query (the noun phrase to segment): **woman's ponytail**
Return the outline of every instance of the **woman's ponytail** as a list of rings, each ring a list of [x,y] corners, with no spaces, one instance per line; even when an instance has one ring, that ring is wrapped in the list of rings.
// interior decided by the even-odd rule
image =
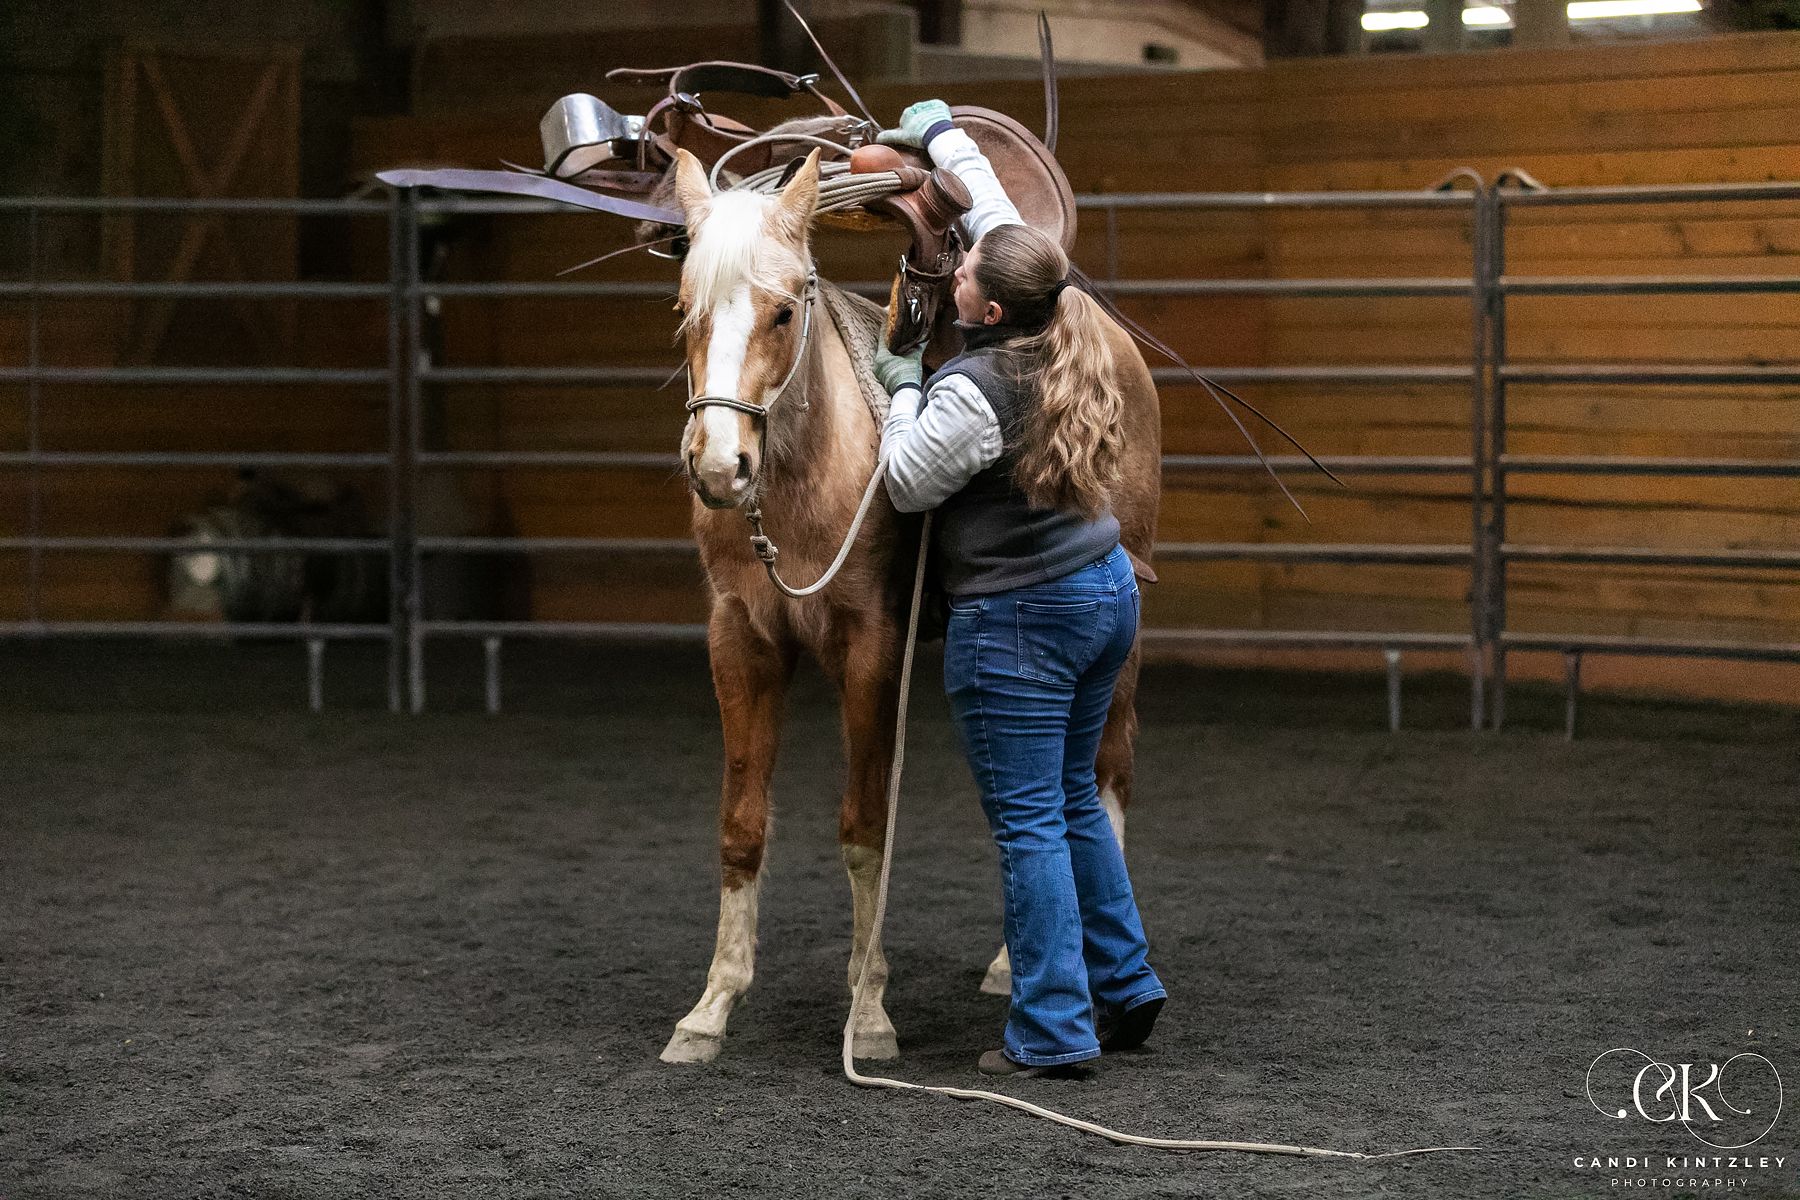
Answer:
[[[1007,343],[1024,373],[1036,369],[1038,402],[1029,408],[1013,470],[1013,481],[1033,506],[1075,511],[1091,520],[1109,505],[1121,477],[1123,402],[1107,332],[1109,319],[1092,298],[1066,281],[1070,263],[1060,245],[1041,232],[1020,224],[996,227],[981,239],[976,278],[984,293],[1014,320],[1042,330]]]
[[[1034,507],[1073,510],[1091,520],[1107,507],[1121,476],[1123,402],[1104,325],[1106,317],[1095,301],[1077,287],[1064,287],[1040,341],[1039,402],[1032,411],[1014,467],[1014,481]]]

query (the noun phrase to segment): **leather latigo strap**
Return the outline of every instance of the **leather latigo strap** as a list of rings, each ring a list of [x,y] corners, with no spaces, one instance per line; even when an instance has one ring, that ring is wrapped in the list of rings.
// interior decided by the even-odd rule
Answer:
[[[638,143],[638,166],[643,169],[670,164],[677,148],[687,149],[709,167],[727,152],[761,132],[737,121],[708,111],[700,97],[708,91],[787,100],[803,93],[816,98],[830,117],[849,117],[842,106],[818,89],[816,76],[803,76],[750,64],[726,61],[715,61],[649,70],[619,68],[608,72],[606,78],[632,84],[665,86],[667,91],[644,116],[645,137]],[[734,162],[734,169],[747,174],[772,165],[771,150],[753,148]]]
[[[672,162],[676,148],[687,149],[708,166],[728,151],[760,132],[732,119],[708,112],[700,98],[707,92],[787,99],[806,93],[817,100],[829,116],[848,117],[846,110],[818,88],[816,75],[799,75],[753,64],[725,60],[716,60],[657,69],[618,68],[607,72],[606,80],[638,85],[663,86],[667,93],[645,114],[645,138],[639,143],[638,166],[643,169]],[[733,165],[745,173],[763,169],[772,164],[769,153],[754,149]]]
[[[904,355],[932,342],[940,314],[945,311],[944,302],[951,292],[954,273],[961,257],[961,249],[952,238],[952,251],[941,259],[937,270],[929,270],[915,264],[910,257],[903,257],[890,292],[886,338],[890,352]]]
[[[684,95],[697,96],[708,91],[780,99],[788,99],[803,93],[813,96],[823,105],[829,115],[846,116],[846,110],[819,89],[816,75],[798,75],[753,64],[720,60],[659,69],[618,68],[607,72],[606,80],[639,85],[664,85],[670,98]]]
[[[666,110],[664,129],[669,160],[673,161],[675,147],[686,149],[709,167],[727,152],[758,135],[758,131],[737,121],[698,110],[685,109],[678,104]],[[733,159],[732,169],[744,173],[756,172],[772,165],[773,146],[751,147]]]

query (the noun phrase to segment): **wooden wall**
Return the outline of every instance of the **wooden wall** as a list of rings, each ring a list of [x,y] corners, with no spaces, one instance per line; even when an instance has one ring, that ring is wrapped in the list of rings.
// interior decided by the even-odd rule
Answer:
[[[1488,178],[1515,167],[1552,186],[1800,179],[1800,44],[1789,34],[1654,45],[1342,63],[1290,62],[1266,73],[1263,143],[1270,189],[1415,188],[1466,165]],[[1537,386],[1509,390],[1509,450],[1516,453],[1792,459],[1800,449],[1800,390],[1789,387]],[[1800,273],[1800,202],[1518,209],[1509,221],[1507,272],[1518,276]],[[1510,541],[1676,547],[1789,547],[1800,544],[1800,483],[1792,480],[1511,476]],[[1531,565],[1511,568],[1509,627],[1517,630],[1792,641],[1800,624],[1800,580],[1791,572]],[[1800,361],[1800,296],[1519,297],[1509,301],[1508,352],[1513,362],[1562,363],[1617,361],[1738,364]],[[1467,305],[1450,299],[1307,299],[1270,306],[1272,361],[1446,361],[1467,353]],[[1281,276],[1461,274],[1469,269],[1467,224],[1435,216],[1313,213],[1281,217],[1273,227],[1273,272]],[[1297,397],[1285,408],[1319,449],[1467,453],[1467,405],[1455,389],[1365,389]],[[1463,625],[1462,572],[1411,569],[1380,597],[1358,597],[1369,572],[1315,569],[1280,582],[1289,611],[1337,618],[1359,609],[1456,629]],[[1365,482],[1313,514],[1332,538],[1376,537],[1398,514],[1422,541],[1465,539],[1469,528],[1463,488],[1399,479]],[[1590,662],[1594,681],[1795,700],[1800,692],[1793,668],[1619,660]],[[1284,536],[1315,536],[1275,509]],[[1546,657],[1523,666],[1546,675],[1560,668]]]
[[[104,159],[103,188],[108,195],[230,198],[296,195],[300,154],[299,47],[270,46],[257,50],[123,44],[109,53],[104,133],[92,152]],[[41,304],[36,334],[39,362],[63,367],[288,365],[383,366],[387,323],[384,303],[208,298],[190,300],[49,299]],[[379,451],[386,436],[385,388],[82,384],[43,384],[38,390],[40,446],[50,451]],[[299,220],[280,214],[139,212],[106,216],[65,212],[42,213],[35,234],[43,278],[105,278],[141,282],[292,281],[298,276]],[[226,498],[236,482],[231,467],[57,467],[38,473],[39,532],[53,536],[167,536],[180,520]],[[162,617],[161,562],[148,556],[57,552],[42,559],[37,616],[55,620],[140,619]],[[30,526],[32,475],[11,466],[0,468],[0,536],[22,536]],[[24,553],[0,550],[0,621],[31,615],[29,563]],[[21,365],[30,360],[31,310],[23,299],[0,300],[0,364]],[[29,445],[30,390],[11,383],[0,386],[0,446],[12,452]],[[310,234],[340,241],[352,236],[352,220],[311,218]],[[32,241],[25,213],[4,214],[11,245]],[[379,498],[379,478],[360,471],[355,477]],[[379,257],[366,269],[380,276],[386,265]]]
[[[1077,191],[1423,188],[1463,165],[1488,175],[1519,166],[1550,185],[1800,179],[1800,35],[1769,33],[1665,44],[1445,56],[1282,61],[1260,70],[1064,81],[1061,156]],[[1467,219],[1437,212],[1128,213],[1120,217],[1119,273],[1131,278],[1462,275],[1470,264]],[[1468,303],[1459,299],[1160,299],[1128,305],[1197,364],[1458,363],[1468,355]],[[1514,391],[1511,449],[1525,453],[1792,457],[1800,447],[1800,388],[1539,388]],[[1152,624],[1466,630],[1468,575],[1458,568],[1166,564],[1146,599]],[[1514,220],[1509,269],[1518,274],[1800,273],[1800,203],[1520,211]],[[1791,481],[1514,477],[1514,540],[1579,544],[1793,546],[1800,537],[1800,488]],[[1791,573],[1541,566],[1513,570],[1513,628],[1794,640],[1800,597]],[[1162,537],[1173,540],[1466,542],[1468,485],[1461,479],[1351,477],[1348,490],[1299,473],[1288,478],[1313,518],[1309,526],[1263,477],[1171,474]],[[1760,362],[1800,359],[1793,298],[1746,295],[1725,298],[1515,299],[1508,333],[1516,360]],[[447,301],[446,341],[452,363],[674,365],[673,319],[662,301]],[[684,418],[677,395],[649,390],[464,387],[444,392],[447,445],[458,448],[674,450]],[[481,519],[528,534],[684,535],[689,501],[671,472],[516,471],[463,473],[462,490]],[[1470,445],[1466,387],[1248,388],[1317,453],[1466,454]],[[541,96],[506,97],[497,66],[481,76],[480,105],[426,77],[415,116],[364,123],[357,142],[357,172],[399,163],[533,161]],[[700,619],[704,607],[693,561],[645,556],[611,562],[545,557],[534,575],[534,612],[546,619]],[[598,217],[558,216],[472,223],[449,260],[449,278],[538,280],[622,242],[629,230]],[[1621,661],[1590,664],[1594,683],[1792,700],[1793,668]],[[1165,388],[1165,446],[1170,452],[1242,453],[1237,435],[1197,389]],[[828,274],[871,279],[890,269],[892,243],[825,234],[821,246]],[[1043,102],[1034,82],[958,87],[946,99],[1003,108],[1036,127]],[[666,264],[632,255],[585,277],[669,280]],[[1076,257],[1097,277],[1107,273],[1102,221],[1088,219]],[[895,115],[915,90],[879,86],[865,92],[879,116]],[[380,272],[380,239],[363,237],[362,271]],[[1364,655],[1307,655],[1308,663],[1372,665]],[[598,88],[605,61],[568,86]],[[471,72],[478,46],[443,67]],[[1523,657],[1525,674],[1561,667]],[[1267,661],[1264,651],[1211,656]]]

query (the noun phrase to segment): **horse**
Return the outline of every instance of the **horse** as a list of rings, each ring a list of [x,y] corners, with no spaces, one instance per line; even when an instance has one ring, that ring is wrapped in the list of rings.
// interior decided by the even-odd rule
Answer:
[[[864,396],[850,348],[821,308],[810,235],[818,201],[819,152],[814,150],[777,194],[713,190],[701,161],[682,149],[672,170],[673,190],[688,231],[677,307],[692,398],[679,456],[692,492],[692,524],[710,600],[706,642],[725,746],[719,822],[720,902],[715,948],[701,998],[678,1023],[660,1058],[669,1063],[709,1063],[722,1049],[731,1010],[753,980],[759,894],[772,814],[770,787],[786,690],[802,651],[813,657],[839,693],[847,779],[839,810],[839,844],[853,905],[853,937],[846,982],[852,989],[870,938],[886,828],[886,794],[893,755],[901,657],[920,521],[878,497],[838,574],[816,594],[796,600],[774,586],[748,535],[744,509],[758,507],[790,578],[818,579],[835,558],[875,469],[881,432]],[[1111,322],[1108,334],[1124,398],[1123,484],[1112,502],[1124,544],[1143,578],[1155,579],[1151,568],[1160,493],[1160,410],[1151,374],[1130,335]],[[1140,647],[1134,646],[1117,684],[1095,765],[1102,799],[1121,844],[1131,793]],[[889,965],[876,944],[852,1041],[855,1058],[892,1059],[899,1054],[896,1033],[883,1005]],[[1010,994],[1010,962],[1003,946],[980,984],[985,993]]]

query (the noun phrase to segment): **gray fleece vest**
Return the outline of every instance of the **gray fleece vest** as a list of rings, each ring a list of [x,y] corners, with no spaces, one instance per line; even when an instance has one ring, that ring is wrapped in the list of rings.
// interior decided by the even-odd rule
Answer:
[[[1002,455],[941,504],[934,518],[934,557],[945,592],[953,596],[993,593],[1056,579],[1109,554],[1120,540],[1120,525],[1109,507],[1091,522],[1074,512],[1032,507],[1013,481],[1013,466],[1022,440],[1025,416],[1037,395],[1034,379],[1015,379],[1009,354],[995,348],[995,343],[1019,331],[1001,326],[968,326],[959,322],[967,348],[932,375],[930,382],[960,373],[975,383],[995,411],[1002,433]]]

